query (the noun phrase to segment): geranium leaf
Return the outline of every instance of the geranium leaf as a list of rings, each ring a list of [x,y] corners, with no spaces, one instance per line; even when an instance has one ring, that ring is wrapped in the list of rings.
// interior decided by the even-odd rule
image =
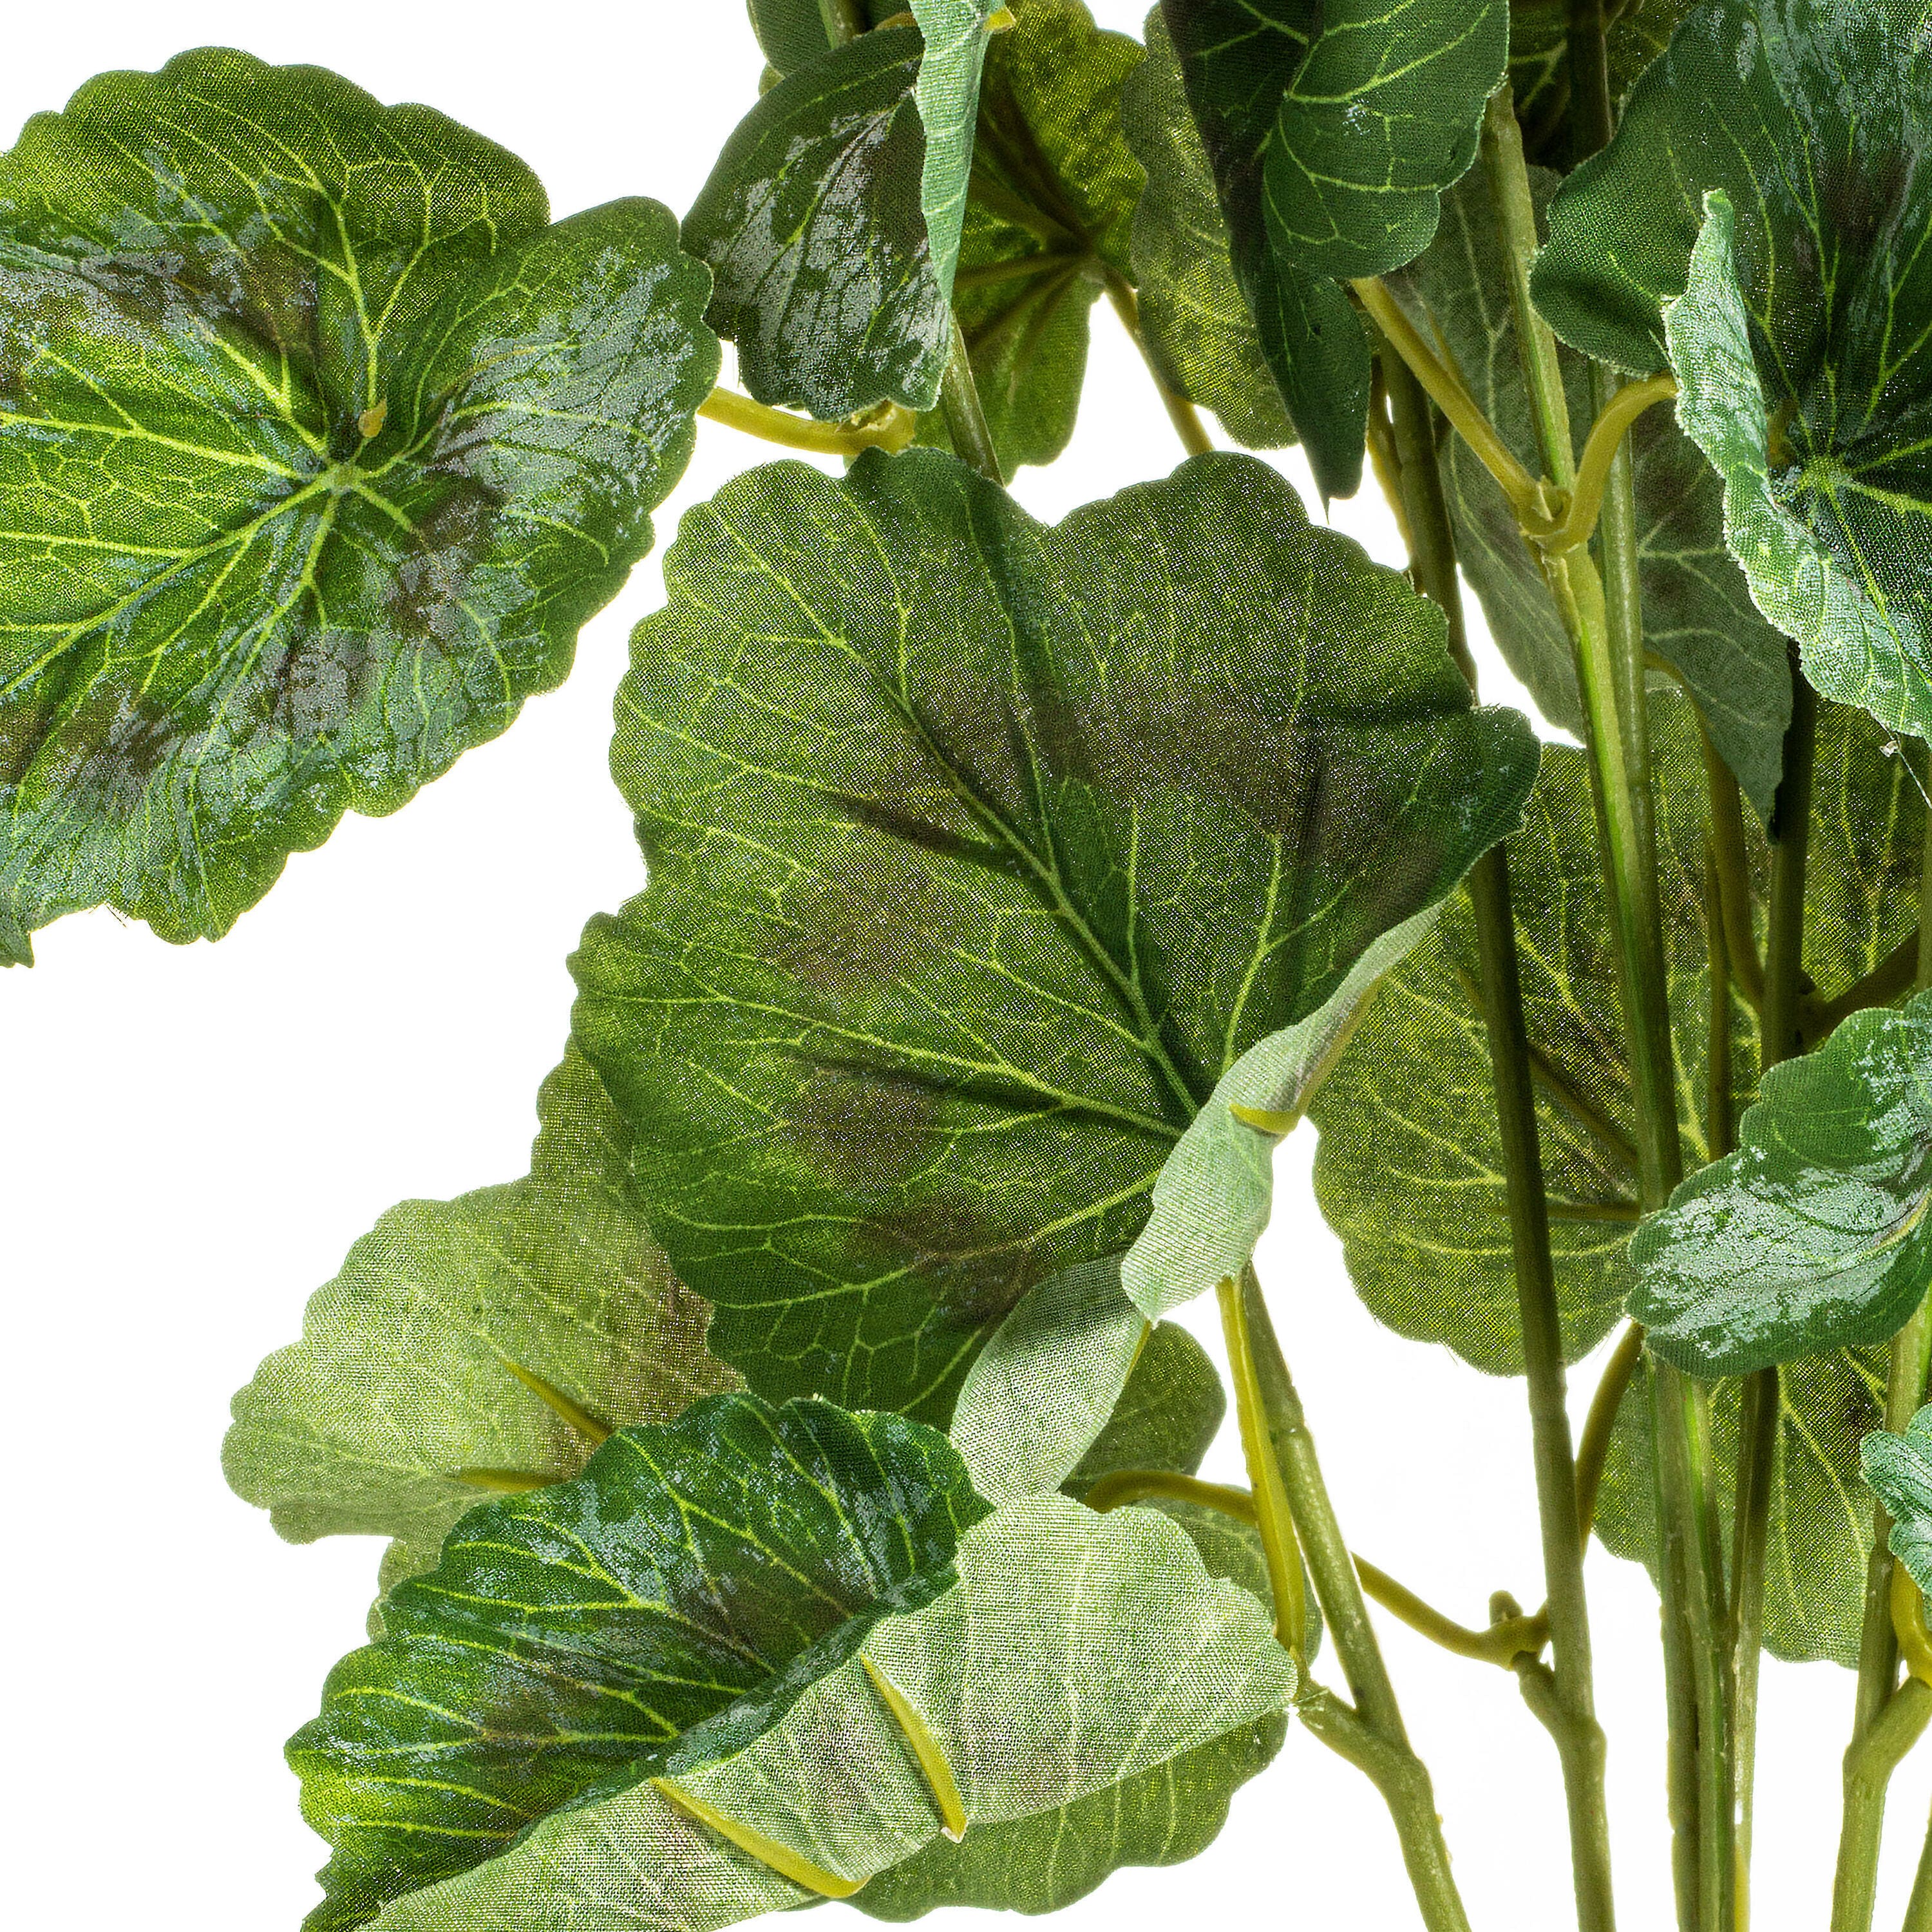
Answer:
[[[708,315],[713,327],[737,344],[741,380],[758,400],[838,418],[888,400],[921,412],[934,407],[951,340],[950,311],[970,168],[980,70],[993,0],[913,0],[916,26],[884,26],[806,62],[764,94],[732,135],[683,224],[684,245],[711,266],[716,282]]]
[[[1808,0],[1706,0],[1635,89],[1612,146],[1571,176],[1551,204],[1551,240],[1535,271],[1536,300],[1559,333],[1580,348],[1632,369],[1675,368],[1682,422],[1725,479],[1726,536],[1767,616],[1799,640],[1810,680],[1827,696],[1864,705],[1892,728],[1932,734],[1932,638],[1928,638],[1924,528],[1932,508],[1932,182],[1918,162],[1931,137],[1932,59],[1917,8],[1890,2],[1845,8]]]
[[[560,1482],[578,1474],[604,1430],[670,1418],[734,1379],[704,1346],[709,1310],[673,1278],[636,1198],[628,1170],[632,1137],[592,1070],[573,1046],[538,1096],[540,1129],[526,1178],[447,1202],[411,1202],[393,1209],[351,1251],[342,1272],[310,1298],[302,1342],[269,1357],[239,1395],[223,1457],[230,1484],[294,1542],[334,1534],[382,1534],[398,1540],[387,1581],[432,1563],[448,1529],[483,1498],[482,1481]],[[588,1430],[566,1419],[572,1409],[591,1419]]]
[[[812,1897],[776,1866],[797,1860],[844,1889],[917,1853],[941,1832],[940,1787],[909,1745],[922,1742],[948,1781],[967,1835],[1114,1786],[1281,1709],[1295,1678],[1252,1596],[1209,1578],[1181,1532],[1147,1511],[1096,1516],[1061,1497],[1028,1498],[988,1518],[945,1440],[902,1418],[718,1397],[668,1428],[628,1430],[605,1446],[576,1483],[472,1513],[452,1536],[439,1568],[394,1592],[384,1640],[347,1658],[331,1676],[321,1716],[291,1742],[308,1817],[337,1848],[316,1930],[375,1921],[389,1932],[488,1923],[594,1932],[640,1920],[698,1932]]]
[[[1505,71],[1509,31],[1506,0],[1164,0],[1163,12],[1181,56],[1186,91],[1214,171],[1231,236],[1233,264],[1277,385],[1325,495],[1349,496],[1359,484],[1370,374],[1366,341],[1336,278],[1384,274],[1414,257],[1436,232],[1437,197],[1474,160],[1484,104]]]
[[[895,1416],[854,1416],[814,1401],[776,1410],[750,1396],[712,1396],[672,1424],[626,1429],[604,1444],[575,1480],[471,1510],[451,1533],[436,1568],[398,1586],[385,1602],[385,1638],[344,1660],[330,1676],[320,1716],[290,1742],[308,1816],[334,1848],[315,1927],[361,1924],[388,1902],[501,1852],[530,1822],[609,1780],[670,1772],[748,1742],[784,1714],[806,1682],[848,1659],[880,1616],[926,1604],[950,1586],[958,1535],[987,1513],[950,1444],[932,1432]]]
[[[1722,486],[1702,454],[1662,407],[1641,417],[1632,433],[1646,646],[1672,668],[1695,698],[1714,743],[1763,817],[1768,818],[1780,772],[1791,691],[1786,641],[1754,608],[1749,586],[1724,542]],[[1443,196],[1442,230],[1430,248],[1390,284],[1426,334],[1444,343],[1464,382],[1505,442],[1532,472],[1540,469],[1540,455],[1524,388],[1504,260],[1486,182],[1472,173]],[[1508,500],[1460,437],[1444,436],[1441,458],[1460,561],[1480,598],[1493,638],[1547,719],[1581,736],[1585,725],[1569,638]],[[1585,360],[1560,350],[1574,429],[1581,432],[1592,416]],[[1557,187],[1557,177],[1539,168],[1532,171],[1532,191],[1540,211]]]
[[[1880,1421],[1885,1388],[1886,1351],[1843,1349],[1788,1363],[1780,1369],[1765,1580],[1763,1647],[1789,1661],[1832,1661],[1850,1669],[1858,1664],[1873,1510],[1859,1482],[1859,1443]],[[1644,1562],[1655,1579],[1655,1477],[1652,1462],[1648,1370],[1636,1376],[1621,1408],[1598,1501],[1596,1534],[1616,1555]],[[1727,1377],[1708,1385],[1713,1450],[1710,1489],[1717,1504],[1720,1546],[1730,1554],[1742,1381]]]
[[[1664,1359],[1705,1378],[1740,1374],[1839,1347],[1880,1342],[1896,1332],[1924,1295],[1932,1245],[1932,996],[1921,996],[1902,1010],[1853,1013],[1818,1048],[1772,1068],[1740,1124],[1738,1150],[1694,1173],[1634,1234],[1630,1255],[1637,1277],[1630,1309],[1649,1330],[1649,1346]]]
[[[1072,436],[1086,368],[1090,310],[1111,276],[1123,288],[1132,280],[1130,237],[1142,176],[1121,133],[1121,87],[1142,56],[1129,37],[1098,29],[1082,0],[1014,0],[1012,28],[991,37],[982,81],[971,195],[965,213],[954,304],[970,354],[976,387],[1005,471],[1055,460]],[[921,424],[922,440],[950,448],[943,413],[935,412]]]
[[[1534,770],[1535,744],[1516,714],[1473,709],[1436,610],[1346,540],[1310,526],[1292,488],[1252,458],[1216,454],[1045,528],[953,459],[918,451],[862,458],[842,481],[788,464],[753,472],[689,518],[667,564],[669,605],[637,631],[614,761],[650,857],[652,884],[617,918],[593,920],[577,959],[578,1036],[640,1137],[633,1166],[678,1274],[715,1304],[712,1346],[767,1395],[809,1390],[942,1419],[983,1340],[1033,1283],[1131,1243],[1166,1156],[1223,1073],[1255,1042],[1320,1007],[1378,935],[1440,896],[1516,816]]]
[[[1902,1433],[1876,1429],[1864,1436],[1860,1444],[1860,1461],[1865,1479],[1894,1520],[1888,1544],[1923,1591],[1932,1592],[1932,1406],[1919,1409]]]
[[[0,951],[20,958],[25,934],[68,910],[112,904],[176,940],[221,935],[274,881],[290,854],[319,844],[346,811],[391,812],[566,674],[580,624],[615,592],[652,539],[648,514],[682,471],[718,352],[701,320],[704,277],[679,252],[675,220],[655,202],[620,201],[553,225],[535,177],[504,151],[424,107],[387,107],[320,68],[272,68],[242,53],[204,49],[152,74],[108,74],[87,83],[62,113],[34,118],[0,170]]]

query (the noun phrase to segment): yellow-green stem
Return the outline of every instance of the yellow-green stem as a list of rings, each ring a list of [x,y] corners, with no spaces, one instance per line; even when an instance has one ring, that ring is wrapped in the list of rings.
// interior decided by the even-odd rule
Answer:
[[[1138,350],[1184,448],[1190,456],[1208,454],[1214,447],[1194,404],[1169,388],[1155,366],[1141,326],[1137,298],[1132,287],[1114,271],[1108,270],[1106,280],[1110,304]]]
[[[874,420],[862,423],[819,422],[765,405],[722,386],[713,390],[697,412],[700,416],[788,448],[853,458],[867,448],[880,447],[894,454],[909,446],[916,428],[916,419],[910,411],[891,405]]]

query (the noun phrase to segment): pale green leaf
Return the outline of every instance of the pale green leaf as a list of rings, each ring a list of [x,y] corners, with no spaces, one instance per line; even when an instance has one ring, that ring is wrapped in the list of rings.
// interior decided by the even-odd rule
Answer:
[[[1888,1544],[1923,1591],[1932,1592],[1932,1406],[1919,1408],[1902,1434],[1878,1429],[1864,1436],[1859,1447],[1864,1477],[1894,1520]]]

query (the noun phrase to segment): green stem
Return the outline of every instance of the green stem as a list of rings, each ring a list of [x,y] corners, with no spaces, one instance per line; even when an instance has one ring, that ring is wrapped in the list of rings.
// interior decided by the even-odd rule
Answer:
[[[909,411],[892,405],[872,420],[859,425],[848,422],[823,422],[764,405],[727,388],[715,388],[697,411],[699,416],[784,447],[852,458],[868,447],[881,447],[894,454],[909,446],[916,430],[916,418]]]
[[[1874,1505],[1852,1737],[1844,1758],[1844,1808],[1838,1853],[1832,1932],[1869,1932],[1882,1827],[1885,1785],[1890,1769],[1882,1756],[1868,1760],[1868,1747],[1903,1696],[1919,1681],[1915,1678],[1895,1694],[1900,1653],[1892,1605],[1894,1561],[1888,1544],[1892,1520],[1882,1504]],[[1932,1358],[1932,1309],[1924,1300],[1892,1342],[1882,1426],[1896,1432],[1905,1429],[1924,1398],[1929,1359]],[[1932,987],[1932,821],[1924,833],[1917,955],[1918,988]],[[1874,1766],[1882,1766],[1884,1774],[1873,1790]]]
[[[1816,731],[1816,699],[1792,653],[1792,710],[1784,740],[1783,770],[1776,800],[1771,889],[1767,926],[1765,995],[1762,1018],[1762,1064],[1767,1069],[1803,1050],[1798,1024],[1799,1001],[1804,984],[1802,956]]]
[[[1718,752],[1700,715],[1700,734],[1707,781],[1708,820],[1719,892],[1719,909],[1730,979],[1755,1013],[1762,1014],[1765,995],[1764,970],[1752,923],[1750,880],[1744,842],[1742,799],[1736,778]]]
[[[1500,842],[1476,862],[1467,878],[1476,928],[1482,1002],[1496,1100],[1532,1432],[1532,1450],[1543,1547],[1554,1692],[1546,1708],[1565,1783],[1580,1932],[1612,1932],[1615,1913],[1604,1789],[1605,1738],[1595,1714],[1575,1460],[1568,1418],[1564,1354],[1505,848]],[[1445,613],[1450,650],[1474,687],[1454,543],[1427,403],[1413,374],[1392,353],[1382,358],[1415,569],[1421,590]]]
[[[1641,1193],[1647,1209],[1662,1207],[1682,1174],[1650,793],[1635,524],[1627,444],[1610,469],[1599,532],[1604,575],[1581,549],[1544,556],[1543,570],[1574,651],[1624,1025],[1636,1093]],[[1670,1716],[1670,1790],[1679,1922],[1706,1932],[1732,1932],[1734,1895],[1729,1670],[1718,1648],[1724,1611],[1721,1558],[1711,1498],[1708,1433],[1694,1389],[1669,1364],[1652,1364],[1666,1696]],[[1551,482],[1567,491],[1575,482],[1574,452],[1553,340],[1528,298],[1528,274],[1538,242],[1519,131],[1500,106],[1485,116],[1483,157],[1501,233],[1527,394]],[[1582,31],[1600,30],[1600,14],[1593,11]]]
[[[1369,1774],[1383,1796],[1394,1820],[1413,1889],[1428,1932],[1468,1932],[1468,1922],[1453,1876],[1427,1770],[1411,1748],[1354,1564],[1337,1521],[1303,1410],[1252,1270],[1245,1271],[1240,1292],[1258,1384],[1283,1484],[1330,1642],[1351,1688],[1353,1712],[1318,1690],[1300,1706],[1312,1730]]]
[[[1932,1719],[1932,1688],[1912,1677],[1886,1702],[1844,1755],[1844,1822],[1834,1878],[1830,1932],[1870,1932],[1874,1912],[1886,1797],[1892,1773]]]
[[[860,0],[818,0],[819,11],[831,44],[835,46],[846,44],[868,31],[868,23]]]
[[[1929,1828],[1918,1868],[1902,1927],[1902,1932],[1932,1932],[1932,1828]]]
[[[1604,0],[1570,0],[1568,36],[1568,65],[1572,164],[1582,162],[1609,144],[1613,130],[1612,108],[1610,84]]]
[[[951,350],[942,382],[941,406],[955,453],[991,481],[1003,486],[1005,480],[995,446],[982,407],[971,367],[968,349],[956,315],[951,322]]]
[[[1192,402],[1171,389],[1155,367],[1141,326],[1138,302],[1134,290],[1115,270],[1108,269],[1106,279],[1109,302],[1139,352],[1185,452],[1190,456],[1209,454],[1214,446]]]
[[[1241,1286],[1230,1276],[1219,1283],[1218,1297],[1242,1443],[1250,1478],[1251,1505],[1261,1537],[1276,1616],[1276,1638],[1300,1666],[1306,1653],[1306,1624],[1302,1562],[1294,1522],[1264,1415]]]
[[[1732,971],[1722,906],[1724,890],[1714,836],[1706,842],[1704,905],[1708,977],[1706,1094],[1706,1137],[1709,1157],[1714,1161],[1734,1150],[1735,1118]]]

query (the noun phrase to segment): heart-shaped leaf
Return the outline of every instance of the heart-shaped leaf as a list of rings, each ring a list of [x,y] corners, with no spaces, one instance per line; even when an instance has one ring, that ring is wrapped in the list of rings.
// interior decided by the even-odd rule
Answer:
[[[1755,609],[1744,576],[1725,546],[1722,486],[1700,452],[1660,406],[1642,416],[1631,433],[1646,644],[1692,693],[1716,746],[1763,817],[1768,818],[1781,767],[1783,738],[1791,706],[1786,644]],[[1442,229],[1434,243],[1390,285],[1420,328],[1445,345],[1465,383],[1507,445],[1533,472],[1541,469],[1540,448],[1525,392],[1504,254],[1486,181],[1472,173],[1443,196]],[[1444,436],[1440,457],[1461,565],[1478,595],[1493,638],[1548,720],[1582,736],[1586,728],[1568,634],[1508,498],[1460,436]],[[1586,364],[1581,356],[1560,350],[1573,430],[1582,431],[1593,414]],[[1535,168],[1530,178],[1539,211],[1558,186],[1556,176]]]
[[[1695,10],[1634,92],[1616,140],[1567,182],[1550,207],[1550,242],[1535,271],[1535,298],[1558,332],[1579,347],[1632,369],[1675,368],[1682,387],[1681,420],[1724,478],[1726,538],[1766,616],[1799,640],[1810,680],[1827,696],[1864,705],[1892,728],[1932,734],[1932,656],[1924,530],[1932,504],[1932,179],[1918,163],[1931,139],[1932,56],[1917,8],[1888,1],[1852,8],[1803,0],[1710,0]]]
[[[1120,106],[1125,140],[1147,177],[1132,220],[1132,252],[1143,338],[1153,364],[1169,390],[1214,412],[1229,436],[1248,448],[1278,448],[1296,440],[1232,267],[1229,229],[1217,198],[1214,172],[1191,112],[1172,37],[1157,6],[1147,16],[1145,58],[1126,80]]]
[[[683,244],[712,268],[712,326],[737,344],[740,378],[758,400],[839,418],[889,400],[922,412],[934,407],[951,342],[951,304],[972,163],[981,67],[997,0],[911,0],[916,26],[890,26],[864,34],[800,64],[763,95],[729,140],[684,224]]]
[[[1281,1709],[1295,1678],[1252,1596],[1209,1578],[1181,1532],[1147,1511],[1097,1517],[1061,1497],[1030,1498],[988,1519],[945,1440],[903,1419],[718,1397],[668,1429],[634,1429],[613,1439],[573,1484],[472,1513],[451,1537],[441,1565],[394,1593],[386,1637],[332,1672],[320,1716],[291,1742],[308,1817],[336,1846],[328,1901],[310,1926],[613,1928],[640,1919],[696,1932],[859,1884],[938,1839],[1051,1810],[1135,1778]]]
[[[1291,488],[1252,458],[1216,454],[1046,528],[951,458],[863,456],[843,480],[788,464],[752,472],[689,518],[667,562],[668,608],[641,625],[620,702],[616,767],[649,854],[652,884],[619,918],[593,920],[577,959],[578,1036],[639,1137],[633,1168],[676,1271],[716,1307],[711,1345],[768,1396],[809,1390],[941,1419],[983,1340],[1034,1282],[1131,1243],[1168,1152],[1248,1047],[1319,1008],[1378,936],[1442,896],[1516,815],[1534,770],[1535,744],[1515,713],[1476,710],[1446,650],[1441,614],[1346,539],[1310,527]]]
[[[1360,484],[1370,375],[1367,342],[1336,278],[1377,275],[1403,265],[1426,247],[1436,230],[1438,197],[1474,160],[1484,105],[1506,69],[1509,13],[1505,0],[1163,0],[1162,10],[1180,56],[1186,91],[1214,172],[1230,232],[1234,270],[1258,328],[1264,355],[1324,494],[1350,496]]]
[[[615,592],[652,539],[648,514],[682,471],[718,356],[701,318],[705,278],[679,250],[675,220],[655,202],[619,201],[553,225],[535,177],[504,151],[424,107],[386,107],[332,74],[204,49],[152,74],[108,74],[87,84],[60,114],[36,116],[0,168],[0,952],[26,957],[25,934],[65,910],[110,903],[172,940],[219,936],[270,887],[290,853],[318,845],[345,812],[389,812],[567,673],[579,626]]]
[[[533,1486],[575,1476],[604,1432],[626,1424],[666,1420],[734,1380],[704,1346],[709,1310],[674,1280],[638,1202],[628,1170],[632,1135],[574,1046],[538,1095],[540,1129],[526,1178],[447,1202],[410,1202],[392,1210],[351,1251],[340,1274],[310,1298],[302,1342],[268,1358],[238,1396],[223,1458],[229,1481],[246,1500],[269,1509],[277,1531],[295,1542],[334,1534],[382,1534],[395,1539],[386,1582],[433,1564],[446,1532],[482,1498],[479,1485]]]
[[[953,297],[981,400],[1004,470],[1054,460],[1072,436],[1086,368],[1090,308],[1108,283],[1124,293],[1131,281],[1130,233],[1142,177],[1120,131],[1122,86],[1142,58],[1138,44],[1125,35],[1098,30],[1082,0],[1015,0],[1013,28],[992,38],[982,77],[977,140]],[[950,447],[943,412],[921,423],[921,440]]]
[[[1649,1346],[1664,1359],[1702,1377],[1740,1374],[1840,1347],[1882,1342],[1902,1325],[1925,1294],[1932,1246],[1932,995],[1922,995],[1899,1010],[1877,1010],[1852,1014],[1816,1049],[1768,1070],[1757,1102],[1742,1115],[1738,1150],[1694,1174],[1636,1232],[1630,1252],[1637,1279],[1630,1309],[1649,1329]]]

